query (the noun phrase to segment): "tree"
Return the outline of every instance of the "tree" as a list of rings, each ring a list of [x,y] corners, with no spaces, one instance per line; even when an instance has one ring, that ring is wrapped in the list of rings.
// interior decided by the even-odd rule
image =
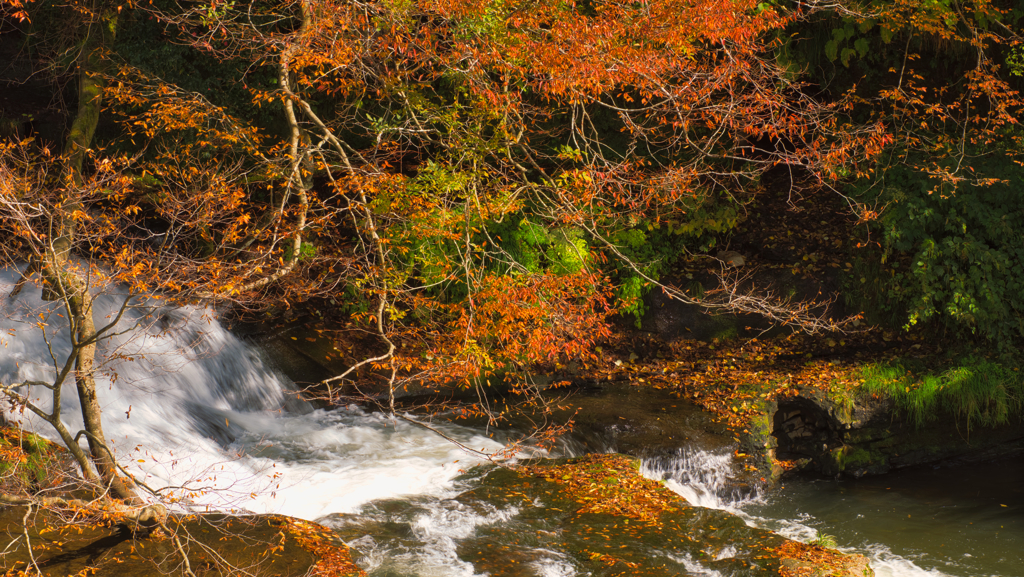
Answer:
[[[39,272],[54,298],[62,299],[72,331],[73,352],[60,371],[57,382],[48,385],[58,397],[64,380],[73,375],[85,423],[85,435],[90,448],[91,462],[85,458],[69,431],[60,423],[59,402],[52,414],[43,416],[50,422],[75,456],[88,480],[103,481],[117,498],[130,498],[131,490],[117,474],[113,455],[105,445],[100,408],[97,401],[93,371],[96,341],[107,327],[98,332],[94,323],[90,290],[91,273],[71,264],[71,250],[81,241],[78,229],[88,196],[109,174],[103,170],[97,172],[101,180],[88,183],[82,169],[98,122],[104,85],[102,52],[112,43],[117,29],[117,11],[114,6],[99,3],[87,11],[81,25],[76,64],[79,70],[78,109],[67,138],[67,142],[58,164],[60,172],[57,178],[65,183],[62,196],[55,198],[51,195],[41,198],[36,196],[42,175],[18,171],[18,162],[3,167],[2,201],[6,232],[23,243],[32,260],[25,277],[12,292],[11,297],[16,296],[25,280],[33,272]],[[4,158],[19,150],[14,143],[4,146]]]
[[[626,288],[657,282],[656,264],[635,261],[623,250],[629,242],[644,243],[649,229],[684,222],[689,237],[720,231],[749,198],[758,174],[779,163],[801,167],[827,180],[864,166],[890,140],[880,124],[855,124],[842,113],[845,102],[816,102],[774,57],[771,39],[797,16],[751,2],[669,2],[658,5],[606,2],[591,5],[490,3],[354,4],[300,2],[159,13],[155,16],[184,30],[187,42],[213,56],[277,69],[270,83],[249,84],[256,100],[279,105],[288,119],[290,175],[308,170],[313,180],[298,205],[319,193],[323,227],[338,227],[339,216],[352,226],[325,236],[351,238],[356,249],[351,258],[384,351],[368,361],[395,371],[393,334],[406,318],[415,317],[432,343],[423,354],[433,362],[402,361],[409,377],[441,373],[468,382],[487,372],[517,367],[519,351],[496,356],[477,338],[501,331],[475,310],[485,296],[500,310],[502,293],[487,290],[511,279],[541,296],[550,276],[565,279],[565,286],[591,285],[571,298],[548,295],[540,301],[570,304],[595,314],[610,282],[620,283],[619,297],[637,296]],[[760,313],[817,329],[831,325],[803,309],[731,289],[702,305]],[[600,333],[588,330],[550,339],[535,353],[554,359],[568,347],[579,353]],[[628,277],[612,281],[602,262],[620,261]],[[683,292],[668,287],[677,298],[694,301]],[[539,328],[557,334],[548,321]]]

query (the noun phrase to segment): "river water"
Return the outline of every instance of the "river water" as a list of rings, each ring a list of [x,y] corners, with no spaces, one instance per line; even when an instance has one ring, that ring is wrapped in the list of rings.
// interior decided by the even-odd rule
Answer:
[[[322,522],[337,529],[361,555],[357,561],[374,576],[449,577],[482,575],[458,555],[458,544],[490,526],[515,525],[520,510],[468,508],[453,498],[475,483],[462,472],[483,461],[423,428],[355,407],[319,411],[295,399],[290,381],[275,370],[260,351],[228,333],[207,309],[155,309],[151,303],[137,303],[118,324],[120,334],[104,344],[100,392],[107,434],[122,461],[151,487],[185,487],[174,491],[190,508],[281,513]],[[729,450],[708,451],[682,446],[676,455],[645,461],[644,474],[660,479],[695,505],[731,510],[748,522],[807,542],[821,532],[831,534],[842,549],[868,555],[878,576],[1024,576],[1024,468],[1020,463],[975,465],[959,469],[924,470],[855,481],[793,482],[766,495],[734,494],[729,482],[732,466]],[[6,298],[17,276],[0,270],[0,380],[5,383],[51,378],[55,371],[49,352],[61,362],[70,349],[58,308],[41,300],[39,288],[27,288],[15,301]],[[497,451],[505,440],[501,435],[451,424],[436,423],[448,435],[477,450]],[[526,572],[543,577],[567,577],[578,575],[570,560],[554,551],[538,551]],[[61,400],[70,427],[81,426],[72,385]],[[111,316],[122,301],[115,295],[102,295],[97,302],[100,320]],[[7,415],[52,438],[45,424],[27,414]],[[679,561],[695,574],[713,575],[686,558]],[[30,394],[45,409],[45,391],[37,387]]]
[[[903,576],[1011,577],[1024,575],[1024,463],[1013,461],[981,463],[940,469],[926,468],[902,471],[881,476],[839,480],[792,480],[766,494],[737,496],[728,482],[730,455],[722,453],[714,454],[695,449],[681,451],[673,462],[647,462],[643,472],[649,477],[667,480],[667,485],[693,504],[732,511],[752,525],[767,528],[786,536],[807,542],[815,540],[821,532],[833,537],[840,550],[867,555],[878,577]]]

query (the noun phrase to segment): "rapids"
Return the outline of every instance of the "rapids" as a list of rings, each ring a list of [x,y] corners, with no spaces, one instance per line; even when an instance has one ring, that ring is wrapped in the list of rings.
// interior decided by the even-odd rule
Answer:
[[[459,545],[491,527],[517,524],[518,508],[469,507],[454,498],[478,481],[462,473],[480,461],[430,431],[355,407],[318,411],[297,399],[292,385],[258,349],[235,337],[217,322],[214,312],[197,308],[165,309],[150,302],[134,301],[112,337],[102,344],[100,386],[105,429],[120,460],[151,486],[176,492],[186,508],[280,513],[322,522],[337,529],[361,555],[359,561],[373,576],[478,576],[474,566],[459,556]],[[949,471],[909,473],[862,481],[795,482],[768,494],[736,493],[729,482],[732,460],[728,450],[686,446],[673,455],[647,459],[642,470],[697,505],[731,511],[748,523],[807,541],[822,532],[834,535],[840,548],[868,555],[878,576],[1024,576],[1023,468],[1010,466],[974,476]],[[0,271],[0,379],[4,383],[53,378],[55,357],[61,363],[70,349],[59,307],[41,300],[40,289],[29,287],[13,301],[7,297],[17,277],[14,270]],[[570,562],[556,551],[537,549],[522,575],[569,577],[578,574]],[[468,427],[441,423],[446,433],[471,447],[493,452],[503,441]],[[81,426],[73,384],[63,394],[63,417],[73,430]],[[97,325],[112,316],[124,297],[105,293],[97,298]],[[53,439],[47,425],[26,412],[6,415]],[[688,557],[673,560],[695,575],[720,575]],[[33,390],[31,396],[46,407],[44,390]]]
[[[277,513],[310,519],[337,512],[352,512],[372,500],[405,495],[446,495],[459,471],[477,460],[437,435],[405,422],[350,406],[331,411],[316,410],[296,398],[291,381],[271,368],[260,352],[222,328],[210,310],[195,308],[166,309],[134,301],[109,339],[101,343],[98,359],[103,359],[97,385],[103,409],[104,430],[121,462],[154,489],[184,487],[173,491],[193,506]],[[0,272],[0,381],[49,380],[57,372],[47,350],[61,363],[70,351],[66,323],[55,303],[42,301],[40,288],[29,286],[13,301],[6,298],[18,277],[13,271]],[[503,444],[477,431],[453,425],[443,425],[447,434],[476,449],[495,451]],[[99,294],[95,302],[97,327],[110,322],[124,299],[121,294]],[[71,431],[82,428],[74,383],[66,383],[61,410]],[[55,440],[46,423],[27,412],[14,416],[28,428]],[[45,390],[35,386],[29,396],[49,411]]]

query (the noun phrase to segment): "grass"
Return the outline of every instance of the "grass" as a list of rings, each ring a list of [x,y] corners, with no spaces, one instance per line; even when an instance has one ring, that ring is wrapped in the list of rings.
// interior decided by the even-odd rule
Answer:
[[[838,544],[835,537],[824,533],[819,532],[815,540],[810,544],[817,546],[829,549],[836,549],[838,546]]]
[[[829,384],[827,390],[828,397],[832,401],[844,420],[848,421],[852,418],[852,414],[855,407],[855,402],[852,394],[845,384],[836,380],[832,380]]]
[[[899,362],[869,365],[862,370],[863,390],[869,394],[892,399],[897,409],[918,427],[944,413],[966,421],[969,428],[972,424],[990,427],[1005,424],[1013,417],[1020,417],[1024,408],[1024,379],[1019,368],[1006,363],[975,357],[964,357],[939,373],[911,370]]]

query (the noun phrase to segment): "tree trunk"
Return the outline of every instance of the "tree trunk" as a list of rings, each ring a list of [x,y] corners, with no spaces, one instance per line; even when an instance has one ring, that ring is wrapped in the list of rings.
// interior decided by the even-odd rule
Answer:
[[[65,305],[70,323],[70,337],[75,366],[74,377],[92,461],[101,480],[115,498],[133,499],[135,494],[130,481],[118,475],[115,461],[106,441],[102,425],[102,412],[97,393],[94,372],[97,338],[93,315],[93,299],[88,289],[89,285],[67,258],[67,252],[61,253],[51,250],[46,254],[46,262],[42,272],[46,283],[59,293]],[[88,479],[88,471],[83,471]]]
[[[107,445],[102,426],[101,409],[98,399],[94,374],[94,367],[96,348],[96,337],[91,296],[85,283],[76,275],[71,284],[77,285],[74,295],[69,295],[67,301],[75,332],[72,339],[75,344],[75,381],[92,459],[105,485],[109,487],[113,496],[123,499],[132,499],[135,495],[127,480],[118,475],[115,460]]]
[[[97,338],[93,315],[93,301],[88,282],[71,262],[70,253],[76,239],[76,216],[84,212],[83,200],[76,194],[84,185],[83,167],[98,123],[105,80],[102,75],[105,65],[103,50],[113,42],[116,33],[118,12],[115,7],[101,4],[95,7],[79,60],[79,88],[78,109],[65,146],[65,182],[68,194],[56,217],[60,234],[44,248],[42,275],[51,292],[64,302],[69,317],[75,368],[75,381],[92,461],[103,483],[115,498],[130,499],[136,497],[130,481],[118,475],[116,463],[106,441],[102,426],[102,413],[97,394],[94,373]]]
[[[118,22],[118,10],[111,6],[97,6],[93,15],[94,21],[88,24],[88,32],[84,41],[79,62],[79,82],[78,109],[65,146],[66,170],[72,184],[77,186],[83,184],[82,169],[98,123],[106,80],[102,74],[105,70],[106,64],[102,51],[114,41]]]

